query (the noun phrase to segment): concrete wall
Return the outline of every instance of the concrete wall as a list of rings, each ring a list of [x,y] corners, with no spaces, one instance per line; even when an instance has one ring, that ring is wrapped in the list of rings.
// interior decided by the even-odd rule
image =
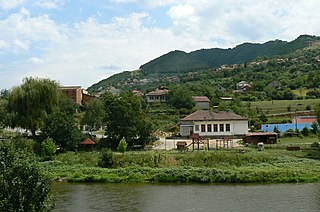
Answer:
[[[231,120],[232,121],[202,121],[194,122],[194,127],[192,132],[197,133],[201,136],[209,136],[207,137],[214,136],[225,136],[242,135],[246,134],[248,131],[248,121],[244,120],[239,121],[235,121]],[[190,133],[190,129],[188,125],[186,124],[181,124],[180,127],[180,132],[181,136],[188,136]],[[230,127],[230,131],[227,131],[227,125],[231,126]],[[216,132],[213,125],[217,125],[217,130]],[[219,125],[223,125],[223,130],[222,132]],[[211,132],[209,132],[209,128],[210,128],[208,125],[212,125],[211,126]],[[204,125],[204,132],[202,129]]]

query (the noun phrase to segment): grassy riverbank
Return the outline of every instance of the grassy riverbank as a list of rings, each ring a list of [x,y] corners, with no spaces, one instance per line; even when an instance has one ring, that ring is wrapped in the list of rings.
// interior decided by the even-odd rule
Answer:
[[[291,152],[279,149],[270,149],[260,152],[254,149],[249,148],[246,153],[241,153],[237,150],[223,151],[208,151],[180,153],[172,151],[164,151],[128,152],[124,154],[114,154],[112,168],[104,168],[98,167],[99,157],[99,152],[87,152],[77,153],[71,152],[55,156],[54,160],[42,163],[44,168],[48,170],[54,180],[64,180],[72,182],[108,182],[112,183],[119,182],[183,182],[234,183],[245,183],[268,182],[276,183],[299,182],[320,182],[320,159],[316,159],[320,154],[318,150]]]

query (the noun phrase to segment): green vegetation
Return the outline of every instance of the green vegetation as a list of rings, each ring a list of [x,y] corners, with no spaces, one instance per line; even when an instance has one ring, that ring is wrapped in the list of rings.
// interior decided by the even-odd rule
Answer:
[[[319,87],[318,65],[319,45],[318,46],[319,37],[303,35],[291,42],[286,42],[277,40],[268,42],[263,44],[252,44],[246,43],[238,46],[232,49],[204,49],[188,53],[177,51],[171,52],[153,60],[141,66],[139,70],[117,74],[107,79],[102,80],[88,89],[91,92],[99,92],[107,89],[111,86],[124,90],[128,90],[139,89],[143,91],[148,91],[162,85],[174,85],[178,83],[211,81],[216,85],[212,88],[221,87],[229,91],[235,89],[235,83],[244,80],[253,84],[254,91],[249,94],[258,99],[291,99],[297,96],[302,96],[302,94],[296,95],[289,90],[298,90],[303,92],[303,89],[311,89]],[[245,95],[241,98],[253,99]],[[307,96],[313,99],[314,93]]]
[[[71,165],[69,160],[65,161],[60,157],[53,161],[45,162],[42,165],[51,172],[54,179],[63,179],[68,181],[85,182],[213,182],[245,183],[262,182],[320,182],[320,161],[307,158],[309,151],[290,152],[279,149],[270,149],[260,152],[255,149],[246,149],[247,153],[241,153],[237,150],[227,151],[215,151],[178,153],[176,152],[156,152],[152,151],[144,152],[128,152],[124,154],[116,154],[109,151],[104,152],[105,157],[104,161],[109,161],[108,163],[98,164],[104,167],[113,167],[111,168],[100,168],[94,159],[91,164],[86,164],[78,163],[76,158]],[[80,158],[89,153],[77,153],[77,158]],[[91,153],[91,157],[98,157],[97,153]]]
[[[125,92],[118,95],[119,96],[114,96],[110,93],[105,93],[102,98],[103,103],[105,112],[106,134],[107,138],[105,140],[108,148],[116,149],[121,139],[124,137],[129,146],[136,144],[142,145],[144,146],[152,140],[152,136],[153,128],[152,123],[150,119],[147,115],[142,107],[141,99],[130,92]]]
[[[172,51],[141,66],[140,68],[141,72],[145,75],[154,75],[156,76],[160,73],[182,73],[190,71],[205,69],[209,68],[210,66],[204,62],[199,59],[196,58],[191,55],[181,51]]]
[[[122,138],[120,141],[118,146],[117,149],[119,152],[124,153],[126,152],[128,144],[126,142],[125,138]]]
[[[53,204],[50,193],[51,186],[51,182],[37,161],[33,154],[29,153],[28,149],[24,148],[24,141],[16,141],[2,140],[0,143],[0,185],[1,189],[0,194],[0,211],[51,211]]]
[[[29,78],[25,78],[22,85],[13,89],[10,95],[9,102],[8,104],[10,112],[13,112],[17,117],[18,122],[17,125],[25,128],[31,131],[33,136],[35,136],[35,132],[43,126],[45,120],[49,114],[53,112],[58,105],[59,101],[59,95],[58,84],[51,80],[47,79]]]
[[[311,106],[311,110],[318,101],[319,103],[319,99],[305,99],[303,100],[279,100],[261,101],[251,102],[251,107],[255,108],[259,108],[260,111],[265,114],[275,114],[291,112],[293,113],[297,111],[306,111],[306,107]],[[290,111],[287,110],[290,105]]]

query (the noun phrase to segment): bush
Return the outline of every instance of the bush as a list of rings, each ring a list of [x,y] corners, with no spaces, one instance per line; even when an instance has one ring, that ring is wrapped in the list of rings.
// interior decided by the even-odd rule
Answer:
[[[46,159],[51,159],[52,157],[56,152],[56,146],[52,138],[48,138],[44,140],[41,144],[41,155]]]
[[[118,151],[124,153],[126,151],[127,147],[127,143],[125,139],[126,138],[122,138],[120,142],[119,143],[119,144],[117,148]]]
[[[15,147],[12,141],[2,141],[0,144],[0,185],[1,189],[0,196],[0,211],[49,211],[53,205],[52,199],[50,194],[51,182],[47,175],[41,170],[33,154],[28,153],[25,149]]]
[[[102,149],[100,159],[99,166],[100,166],[104,168],[108,168],[112,167],[112,166],[114,162],[114,153],[109,149]]]
[[[315,142],[311,144],[312,149],[313,148],[315,148],[319,149],[320,147],[320,143],[319,142]]]
[[[301,132],[303,136],[309,136],[310,132],[310,129],[308,127],[304,127]]]

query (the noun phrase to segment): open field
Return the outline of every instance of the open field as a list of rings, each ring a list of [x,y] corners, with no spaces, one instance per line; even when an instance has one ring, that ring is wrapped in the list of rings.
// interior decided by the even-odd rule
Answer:
[[[251,107],[254,108],[258,108],[263,112],[268,115],[273,114],[285,113],[289,112],[302,111],[306,111],[307,106],[310,106],[312,111],[314,104],[320,101],[320,99],[306,99],[304,100],[283,100],[263,101],[251,102]],[[288,106],[289,108],[290,111],[288,111]]]

